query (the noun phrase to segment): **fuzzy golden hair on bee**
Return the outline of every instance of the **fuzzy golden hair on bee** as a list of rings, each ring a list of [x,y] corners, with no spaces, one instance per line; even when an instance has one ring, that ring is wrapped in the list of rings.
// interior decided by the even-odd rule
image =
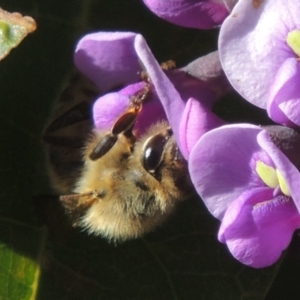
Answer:
[[[135,142],[128,142],[128,138],[123,133],[119,135],[117,141],[110,150],[98,159],[91,159],[91,153],[108,133],[94,131],[94,138],[88,142],[85,150],[84,165],[82,173],[76,184],[74,201],[70,206],[70,202],[66,203],[64,196],[61,200],[64,206],[68,208],[69,214],[76,218],[81,215],[74,223],[79,226],[94,234],[103,236],[114,241],[120,241],[138,237],[162,224],[175,208],[177,203],[186,199],[191,192],[192,188],[187,171],[186,163],[179,151],[171,130],[166,122],[160,122],[151,127],[148,132]],[[158,152],[153,156],[150,152],[154,150]]]
[[[70,147],[61,143],[55,144],[49,138],[49,134],[46,130],[46,140],[49,144],[48,151],[50,158],[50,176],[53,176],[52,182],[57,190],[62,194],[60,201],[73,221],[74,226],[78,226],[84,229],[89,233],[102,236],[112,241],[122,241],[139,237],[161,225],[175,209],[178,203],[186,199],[191,195],[193,188],[188,174],[187,163],[180,153],[171,129],[165,120],[152,125],[142,136],[137,136],[134,130],[134,126],[142,108],[142,104],[150,91],[148,82],[144,88],[132,98],[127,110],[116,120],[111,130],[101,130],[89,127],[84,138],[82,134],[77,135],[79,143]],[[76,122],[71,125],[65,121],[69,130],[64,137],[76,136]],[[71,158],[58,155],[57,149],[70,153]],[[71,172],[73,163],[79,163],[76,172]],[[61,136],[56,136],[56,141],[60,141]],[[69,116],[70,107],[65,114]],[[65,167],[64,173],[60,170]],[[71,179],[67,176],[69,171]]]

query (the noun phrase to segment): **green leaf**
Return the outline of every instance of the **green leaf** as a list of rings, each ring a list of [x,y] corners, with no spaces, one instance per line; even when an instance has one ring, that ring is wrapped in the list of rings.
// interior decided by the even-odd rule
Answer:
[[[22,17],[22,15],[18,13],[9,13],[5,11],[0,8],[0,60],[4,58],[9,53],[11,49],[16,47],[26,36],[29,33],[36,29],[36,23],[32,18],[28,17]]]
[[[46,236],[45,230],[36,228],[11,220],[2,218],[0,221],[0,234],[1,238],[0,245],[0,299],[24,299],[33,300],[36,296],[39,282],[40,270],[40,262]]]
[[[72,51],[76,39],[77,25],[74,21],[74,15],[70,14],[70,20],[59,19],[53,14],[41,11],[43,4],[38,5],[32,1],[2,1],[1,5],[11,11],[17,11],[34,16],[40,29],[30,36],[4,60],[0,62],[0,79],[1,83],[0,96],[0,134],[1,138],[0,149],[0,239],[1,246],[0,251],[0,300],[38,299],[37,293],[39,287],[41,263],[45,261],[38,259],[43,255],[45,234],[39,229],[41,225],[34,210],[33,197],[42,193],[49,193],[51,189],[47,188],[47,177],[44,166],[45,162],[41,140],[41,133],[51,110],[55,96],[72,61]],[[70,4],[71,8],[75,1]]]

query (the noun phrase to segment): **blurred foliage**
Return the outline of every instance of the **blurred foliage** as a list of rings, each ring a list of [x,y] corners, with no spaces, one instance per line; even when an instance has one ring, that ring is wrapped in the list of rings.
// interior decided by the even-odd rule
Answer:
[[[98,30],[107,31],[133,31],[142,33],[159,62],[174,59],[179,67],[217,48],[217,38],[218,30],[202,31],[177,27],[159,19],[146,9],[141,0],[75,0],[71,1],[19,0],[2,0],[2,8],[32,16],[38,24],[36,32],[30,36],[1,63],[0,70],[1,89],[0,130],[1,139],[0,148],[0,173],[1,179],[0,202],[0,299],[18,300],[23,299],[56,300],[65,299],[190,299],[232,299],[300,299],[300,288],[296,281],[299,276],[299,237],[295,236],[294,242],[284,260],[271,268],[257,270],[243,266],[232,258],[226,247],[217,241],[218,223],[206,210],[200,199],[196,197],[183,203],[165,226],[141,239],[117,245],[111,244],[98,237],[89,236],[71,227],[49,186],[44,164],[43,146],[40,139],[41,133],[51,113],[54,103],[67,75],[72,68],[72,53],[77,40],[85,33]],[[229,119],[240,121],[245,111],[246,120],[261,123],[265,122],[265,114],[242,102],[234,93],[226,101],[233,106],[236,112],[233,118],[226,107],[220,108]]]
[[[32,18],[27,16],[25,17],[18,13],[10,13],[0,8],[0,60],[7,56],[11,49],[16,47],[26,36],[29,33],[36,29],[36,23]]]

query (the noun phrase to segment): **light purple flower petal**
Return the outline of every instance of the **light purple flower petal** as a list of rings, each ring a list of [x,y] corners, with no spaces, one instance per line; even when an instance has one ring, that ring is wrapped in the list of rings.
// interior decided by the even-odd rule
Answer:
[[[119,117],[124,114],[128,108],[132,97],[140,91],[141,91],[145,84],[144,82],[138,82],[138,83],[130,85],[126,87],[118,92],[110,93],[106,94],[98,99],[95,103],[93,109],[94,124],[96,128],[105,130],[111,128]],[[152,124],[166,119],[165,113],[163,108],[159,100],[154,93],[149,100],[148,98],[143,106],[141,111],[137,119],[134,129],[136,135],[143,134]]]
[[[180,137],[179,143],[181,146],[181,151],[184,157],[188,159],[190,153],[197,142],[202,135],[207,132],[217,127],[221,126],[225,124],[225,122],[219,118],[199,101],[191,97],[187,102],[182,116],[179,128],[180,128],[179,139]]]
[[[252,159],[255,154],[260,155],[261,149],[257,142],[257,136],[261,129],[260,127],[248,124],[238,124],[236,125],[228,125],[217,128],[210,131],[201,137],[192,150],[189,159],[189,169],[192,181],[198,193],[211,213],[218,219],[222,219],[226,210],[232,201],[239,197],[244,191],[260,186],[254,179],[258,176],[252,173],[251,163]]]
[[[216,101],[215,93],[208,89],[203,82],[190,77],[181,70],[169,71],[167,76],[162,70],[160,66],[155,59],[142,36],[137,36],[135,45],[137,53],[147,72],[155,88],[156,93],[162,104],[166,113],[167,118],[173,130],[175,137],[178,142],[179,147],[185,158],[187,159],[192,146],[203,132],[203,128],[210,128],[213,124],[220,124],[216,117],[213,116],[208,126],[208,116],[212,116],[209,112],[201,125],[204,109],[209,110]],[[195,98],[188,105],[186,109],[186,101],[191,98]],[[190,106],[192,103],[196,110],[191,113]],[[195,102],[197,100],[203,104],[196,105]],[[201,126],[202,131],[196,132]],[[191,130],[186,130],[189,126]]]
[[[178,142],[179,139],[179,126],[182,115],[184,110],[185,104],[181,97],[179,93],[163,71],[153,56],[145,41],[142,36],[138,35],[135,41],[135,46],[138,56],[143,64],[155,88],[157,94],[164,108],[169,122],[174,132],[175,137]]]
[[[254,1],[244,0],[240,0],[236,5],[230,15],[224,22],[221,28],[219,42],[220,57],[224,70],[235,89],[247,100],[259,107],[266,108],[270,90],[278,71],[281,66],[288,58],[293,57],[296,61],[296,56],[286,42],[286,38],[288,33],[293,30],[300,27],[300,21],[299,17],[300,7],[300,2],[292,0],[283,1],[281,0],[267,0],[261,1],[259,5],[254,5]]]
[[[238,1],[239,0],[223,0],[224,4],[228,11],[232,11],[232,10]]]
[[[287,200],[286,196],[278,196],[273,199],[272,190],[267,188],[261,188],[252,190],[242,195],[230,204],[223,218],[219,233],[219,237],[220,241],[225,242],[233,256],[242,263],[256,268],[260,268],[269,266],[277,261],[281,255],[283,250],[287,248],[291,240],[294,230],[300,226],[300,216],[292,200]]]
[[[157,96],[155,91],[151,91],[153,92],[148,96],[146,100],[143,104],[142,109],[137,119],[134,128],[136,136],[143,134],[153,124],[166,119],[166,115],[162,105],[160,101]],[[127,95],[129,97],[128,102],[129,104],[129,100],[142,90],[146,83],[142,81],[128,86],[118,92],[123,95]]]
[[[204,56],[198,58],[187,65],[182,70],[191,76],[205,83],[206,87],[211,89],[215,94],[217,99],[225,95],[232,90],[232,87],[228,81],[227,77],[226,77],[221,64],[218,51],[214,51]]]
[[[274,143],[272,139],[276,140],[282,136],[276,128],[271,129],[272,136],[266,131],[257,126],[242,124],[237,124],[219,127],[203,135],[193,148],[189,160],[189,168],[192,181],[197,191],[211,213],[222,221],[219,233],[219,240],[227,245],[234,257],[244,264],[258,268],[269,266],[275,262],[290,242],[294,231],[300,227],[300,174],[298,170]],[[257,170],[257,162],[262,162],[273,168],[274,173],[281,175],[277,183],[268,185],[260,177]],[[283,138],[286,138],[287,132],[284,132]]]
[[[126,87],[117,93],[107,94],[97,100],[93,109],[95,127],[99,129],[107,129],[112,127],[114,123],[127,109],[131,99],[137,91],[141,90],[143,83],[137,71],[142,69],[146,71],[154,88],[151,101],[146,101],[136,123],[135,129],[137,134],[141,134],[150,125],[167,117],[180,148],[187,158],[192,146],[198,139],[205,129],[212,128],[214,123],[220,124],[219,120],[210,113],[206,114],[202,126],[201,119],[206,110],[210,110],[216,101],[216,92],[211,89],[208,83],[192,77],[182,69],[163,71],[153,56],[144,39],[141,35],[130,33],[117,33],[98,33],[87,35],[79,42],[75,55],[75,61],[82,72],[97,83],[100,88],[104,91],[113,87],[125,85],[132,81],[141,83],[135,83]],[[192,101],[194,109],[199,106],[200,110],[189,111]],[[194,98],[187,108],[186,103],[190,98]],[[194,101],[201,101],[199,105]],[[200,127],[202,131],[196,132]],[[182,121],[183,112],[185,115]],[[118,50],[113,51],[114,47]]]
[[[128,108],[131,99],[128,96],[115,92],[106,94],[98,99],[94,104],[93,108],[93,112],[94,126],[98,129],[103,129],[103,130],[112,128],[112,127],[115,122]]]
[[[299,84],[300,76],[300,67],[299,62],[294,58],[288,58],[281,66],[278,71],[274,80],[273,84],[270,89],[270,93],[268,101],[268,113],[273,120],[281,124],[291,126],[300,125],[300,88]]]
[[[295,129],[288,127],[276,125],[272,125],[270,126],[265,126],[264,129],[267,130],[273,142],[281,151],[292,163],[299,171],[300,169],[300,158],[299,154],[300,144],[300,133],[298,133]]]
[[[213,106],[217,101],[216,93],[210,88],[210,84],[204,81],[195,78],[189,74],[184,71],[184,69],[176,69],[170,70],[164,72],[167,76],[171,83],[176,89],[178,91],[181,98],[185,104],[189,98],[194,98],[201,102],[206,108],[212,109]],[[160,87],[156,89],[160,89],[164,87]]]
[[[149,101],[148,101],[144,104],[141,112],[138,117],[134,128],[137,136],[145,133],[150,126],[158,122],[163,120],[167,120],[165,112],[161,103],[155,94]]]
[[[228,15],[228,6],[232,6],[232,3],[226,3],[227,7],[225,6],[224,1],[218,0],[144,0],[144,2],[153,13],[166,20],[179,26],[195,28],[202,29],[208,29],[221,24]],[[226,2],[232,2],[231,0]]]
[[[282,174],[288,186],[291,193],[291,196],[300,214],[300,174],[296,167],[292,164],[288,158],[278,149],[272,141],[267,131],[263,131],[258,134],[257,139],[258,143],[262,149],[266,151],[270,156],[276,167]]]
[[[102,93],[116,87],[122,87],[128,84],[136,82],[140,79],[139,74],[142,70],[139,64],[137,55],[134,48],[134,41],[137,35],[135,33],[127,32],[99,32],[86,35],[81,39],[77,45],[74,56],[75,64],[79,70],[96,84]]]

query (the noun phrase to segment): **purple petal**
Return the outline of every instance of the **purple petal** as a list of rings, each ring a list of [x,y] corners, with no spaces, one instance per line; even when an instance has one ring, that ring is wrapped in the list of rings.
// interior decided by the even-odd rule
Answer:
[[[139,59],[143,64],[155,88],[155,92],[159,98],[153,97],[152,101],[146,102],[140,115],[137,120],[135,128],[139,134],[144,132],[145,128],[158,121],[167,117],[181,149],[180,141],[184,142],[183,151],[187,156],[191,149],[205,128],[212,128],[213,124],[217,118],[212,116],[205,119],[205,123],[201,125],[201,118],[204,113],[204,109],[203,102],[209,110],[216,100],[215,93],[207,87],[207,84],[186,74],[183,70],[170,70],[167,77],[156,61],[142,36],[129,33],[124,34],[118,33],[106,34],[108,33],[100,33],[86,36],[78,44],[75,60],[77,59],[77,65],[86,68],[90,77],[94,77],[99,81],[98,85],[102,84],[102,89],[114,86],[121,75],[126,77],[123,81],[123,85],[127,79],[126,74],[121,70],[125,65],[120,62],[120,58],[127,61],[122,55],[129,49],[129,54],[136,53],[132,56],[135,63]],[[114,123],[126,110],[130,101],[130,97],[136,93],[136,91],[143,88],[136,85],[131,85],[117,93],[112,93],[104,96],[97,100],[94,106],[94,122],[97,129],[106,129],[111,127]],[[200,111],[194,110],[191,114],[189,106],[185,109],[185,101],[192,97],[195,98],[191,103],[196,101],[196,99],[202,101],[201,105],[193,104],[194,108],[202,106]],[[122,46],[125,50],[116,51],[116,57],[111,53],[113,47]],[[110,76],[100,76],[99,78],[99,69],[105,75],[104,72],[108,72]],[[189,127],[196,129],[201,127],[202,131],[197,132],[194,130],[189,131]],[[116,59],[116,63],[108,59],[109,54],[113,56],[109,59]],[[133,65],[133,72],[136,77],[137,72]],[[181,123],[181,117],[185,110],[185,116]],[[104,63],[111,62],[111,65]],[[217,124],[221,124],[218,119]],[[185,127],[180,128],[181,124]],[[105,81],[108,78],[110,82]],[[115,76],[117,72],[119,76]],[[171,81],[167,78],[170,77]]]
[[[146,85],[142,82],[132,84],[126,87],[118,92],[110,93],[106,94],[95,101],[93,108],[93,114],[94,124],[97,129],[110,129],[114,124],[119,117],[127,111],[130,104],[131,97],[132,97],[137,93]]]
[[[239,0],[225,0],[223,1],[225,6],[228,10],[228,11],[232,11],[232,10],[238,1]]]
[[[224,19],[228,16],[228,10],[222,1],[216,0],[215,1],[209,0],[144,0],[144,2],[153,13],[166,20],[170,22],[181,26],[202,29],[208,29],[213,27],[222,23]]]
[[[180,128],[179,142],[181,146],[181,151],[184,157],[187,159],[194,146],[202,135],[208,131],[225,124],[225,122],[219,118],[200,102],[194,98],[190,98],[187,102],[182,117],[179,128]]]
[[[119,117],[127,111],[132,97],[138,93],[144,87],[145,83],[144,82],[140,82],[135,84],[130,85],[118,92],[113,93],[109,93],[99,98],[95,103],[93,109],[94,124],[96,128],[101,129],[110,129],[114,124]],[[166,120],[165,112],[159,100],[155,94],[150,97],[152,98],[147,100],[142,109],[138,117],[134,128],[136,135],[142,134],[153,124],[159,121]]]
[[[109,93],[102,96],[95,101],[93,108],[93,114],[94,124],[97,129],[110,129],[114,124],[119,117],[127,111],[130,104],[131,98],[141,90],[142,90],[145,85],[144,81],[129,85],[118,92]]]
[[[145,82],[141,81],[133,84],[131,84],[125,87],[121,90],[119,92],[120,94],[125,96],[132,97],[140,92],[145,86]]]
[[[280,150],[291,162],[299,171],[300,169],[300,158],[299,154],[300,144],[300,133],[298,133],[295,129],[288,127],[276,125],[271,125],[273,126],[268,126],[264,127],[265,131],[266,129],[270,135],[271,139],[273,142]]]
[[[78,42],[75,52],[74,57],[75,64],[79,70],[96,84],[101,91],[103,93],[115,87],[121,87],[128,84],[136,82],[140,79],[138,74],[141,70],[134,47],[134,41],[137,36],[135,33],[125,32],[99,32],[86,35]]]
[[[199,79],[201,82],[205,83],[206,87],[211,89],[216,94],[216,98],[219,98],[225,95],[232,90],[232,86],[229,83],[227,78],[224,73],[219,57],[218,51],[215,51],[199,58],[193,61],[183,68],[182,69],[187,73],[195,78]]]
[[[257,142],[257,134],[261,131],[260,127],[248,124],[224,125],[203,135],[193,148],[190,154],[189,161],[189,169],[192,181],[198,193],[212,214],[217,218],[221,219],[230,203],[245,191],[251,189],[260,185],[256,180],[257,175],[252,173],[253,168],[251,165],[254,155],[259,155],[261,149]]]
[[[186,159],[192,147],[205,128],[210,128],[214,122],[219,125],[220,121],[216,121],[217,117],[212,117],[202,120],[205,108],[208,110],[212,107],[216,100],[215,93],[208,88],[205,83],[189,76],[182,70],[172,70],[167,72],[168,77],[163,71],[153,56],[142,36],[137,36],[135,45],[137,53],[147,72],[155,88],[156,93],[164,109],[168,120],[172,128],[180,149]],[[189,105],[186,109],[186,101],[191,98],[195,98],[188,104],[198,108],[191,113]],[[202,127],[202,131],[197,134],[196,130]],[[197,99],[201,104],[194,104]],[[187,130],[191,125],[191,131]],[[207,111],[207,116],[211,114]],[[206,122],[210,119],[209,124]]]
[[[234,257],[244,264],[257,268],[267,267],[276,262],[280,257],[282,252],[290,243],[294,230],[300,226],[300,216],[292,200],[287,200],[287,197],[279,196],[273,199],[272,190],[264,188],[252,190],[242,195],[229,206],[223,218],[219,233],[219,237],[220,241],[225,242]]]
[[[158,122],[163,120],[167,120],[165,112],[161,103],[159,99],[155,96],[151,100],[146,102],[143,106],[142,110],[137,119],[134,129],[136,130],[136,134],[139,135],[145,133],[150,126]]]
[[[286,42],[286,38],[288,33],[296,28],[300,28],[300,20],[298,16],[300,9],[300,2],[292,0],[283,1],[281,0],[275,0],[261,1],[258,6],[254,5],[253,1],[245,0],[239,0],[230,15],[224,22],[221,28],[219,42],[220,58],[225,72],[229,80],[236,90],[250,102],[262,108],[266,108],[267,104],[268,95],[279,68],[285,62],[287,58],[292,57],[296,59],[294,54]]]
[[[160,121],[167,119],[164,109],[154,90],[146,100],[143,104],[142,110],[139,114],[134,127],[136,136],[144,133],[148,130],[150,126]],[[131,99],[136,94],[142,90],[145,85],[145,82],[140,82],[135,84],[130,85],[121,90],[119,93],[123,95],[127,95]],[[116,109],[120,109],[119,107]]]
[[[280,67],[277,73],[270,91],[268,102],[268,112],[271,118],[275,121],[281,124],[285,125],[292,126],[296,124],[300,126],[300,92],[299,85],[300,73],[300,69],[299,62],[293,58],[288,58]]]
[[[195,98],[208,108],[212,109],[213,105],[217,102],[216,93],[211,89],[209,83],[195,78],[186,72],[182,69],[177,69],[173,70],[164,71],[169,79],[178,92],[180,96],[185,104],[189,98]]]
[[[101,130],[110,129],[116,121],[128,108],[130,101],[130,97],[123,95],[119,93],[115,92],[116,93],[110,93],[105,95],[101,97],[94,103],[93,110],[93,114],[94,124],[96,128]]]
[[[291,193],[291,196],[299,212],[300,212],[300,173],[294,165],[290,161],[275,145],[272,141],[269,134],[265,131],[260,132],[258,135],[257,139],[259,146],[267,152],[274,163],[276,167],[282,174],[288,186]]]
[[[166,75],[162,70],[160,66],[155,59],[142,36],[138,35],[135,41],[135,48],[139,58],[147,72],[155,88],[156,93],[162,104],[166,113],[169,122],[173,130],[176,140],[179,141],[179,135],[180,137],[179,128],[180,122],[185,106],[185,104],[180,95]]]

